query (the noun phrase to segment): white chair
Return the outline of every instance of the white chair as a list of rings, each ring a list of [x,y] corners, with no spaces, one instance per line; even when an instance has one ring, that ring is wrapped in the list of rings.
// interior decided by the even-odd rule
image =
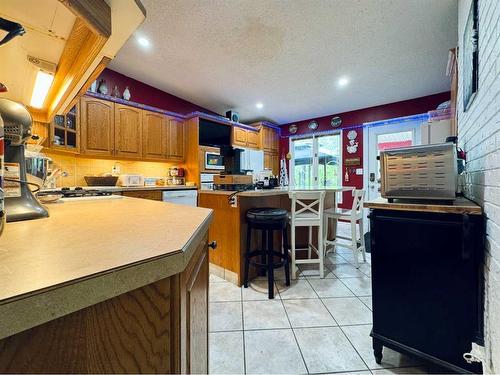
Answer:
[[[358,254],[361,252],[363,257],[363,262],[366,262],[366,256],[364,236],[363,217],[363,210],[365,190],[353,190],[352,194],[354,198],[351,210],[342,210],[335,208],[326,209],[324,213],[324,228],[325,226],[324,237],[325,249],[329,246],[333,246],[333,252],[338,245],[351,249],[352,251],[356,267],[359,268]],[[338,222],[339,219],[343,219],[350,222],[351,232],[351,237],[342,236],[337,234]],[[330,240],[327,239],[328,226],[330,218],[334,220],[334,232],[335,240]],[[356,223],[359,222],[359,227],[360,237],[359,242],[360,246],[359,247],[356,232]],[[348,243],[340,242],[339,239],[348,240]]]
[[[291,273],[292,279],[296,279],[296,264],[319,264],[320,277],[324,278],[324,255],[323,232],[323,223],[325,191],[292,191],[288,193],[291,200],[290,226],[291,228]],[[308,244],[307,248],[296,249],[296,227],[309,227]],[[318,227],[318,247],[316,248],[312,243],[312,233],[313,227]],[[308,259],[296,259],[296,251],[308,250]],[[313,249],[319,258],[312,259],[311,257]]]

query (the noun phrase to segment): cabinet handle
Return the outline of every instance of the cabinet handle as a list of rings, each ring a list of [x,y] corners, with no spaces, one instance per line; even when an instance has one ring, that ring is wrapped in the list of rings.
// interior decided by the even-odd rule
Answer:
[[[211,241],[213,242],[208,243],[208,247],[209,247],[213,250],[215,250],[217,247],[217,242],[215,241]]]

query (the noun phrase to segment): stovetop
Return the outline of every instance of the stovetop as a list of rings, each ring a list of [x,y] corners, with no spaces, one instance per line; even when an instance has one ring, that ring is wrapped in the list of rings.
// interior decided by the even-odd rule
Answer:
[[[46,195],[61,194],[65,198],[89,197],[102,196],[108,196],[112,195],[112,191],[107,190],[89,189],[85,189],[81,187],[76,187],[71,189],[71,188],[64,187],[58,190],[54,190],[43,192],[38,193],[38,195]]]

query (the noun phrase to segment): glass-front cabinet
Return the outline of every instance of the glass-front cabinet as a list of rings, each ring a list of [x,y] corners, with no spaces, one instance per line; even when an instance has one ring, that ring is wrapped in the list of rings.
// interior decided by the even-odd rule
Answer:
[[[51,122],[50,143],[50,148],[76,153],[79,153],[79,101],[61,115],[55,115],[53,121]]]

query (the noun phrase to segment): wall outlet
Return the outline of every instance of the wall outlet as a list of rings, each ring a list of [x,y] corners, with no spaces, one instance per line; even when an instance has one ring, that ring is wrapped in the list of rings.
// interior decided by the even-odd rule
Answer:
[[[236,196],[232,196],[229,201],[231,207],[235,208],[239,207],[237,205],[237,198]]]

